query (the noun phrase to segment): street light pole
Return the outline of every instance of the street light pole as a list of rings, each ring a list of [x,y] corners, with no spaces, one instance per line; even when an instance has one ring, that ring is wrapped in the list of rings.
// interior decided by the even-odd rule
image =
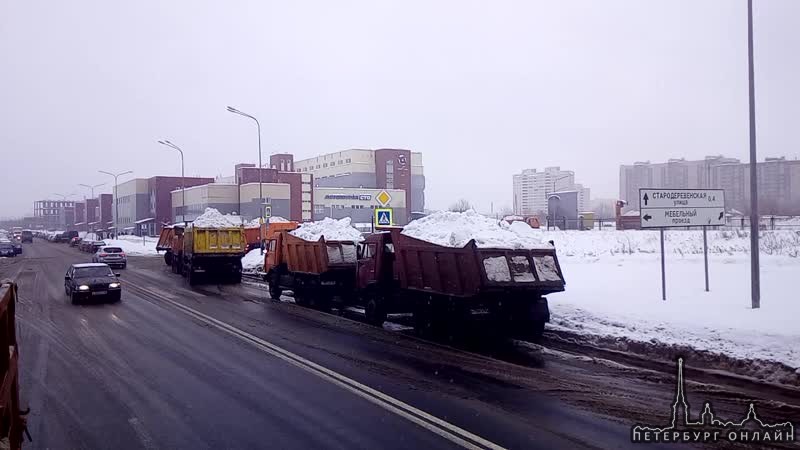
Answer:
[[[751,275],[751,296],[752,308],[760,308],[760,277],[759,254],[759,222],[758,199],[757,170],[756,137],[754,79],[753,18],[753,0],[748,0],[747,7],[748,55],[749,97],[749,139],[750,161],[750,205]]]
[[[263,244],[264,240],[262,223],[263,223],[264,210],[262,184],[262,160],[261,137],[261,130],[259,121],[253,116],[230,106],[228,106],[226,111],[254,120],[257,125],[258,141],[258,165],[259,187],[259,228],[261,252],[263,255],[264,248]]]
[[[185,184],[184,159],[184,155],[182,150],[176,145],[172,143],[168,140],[159,140],[158,143],[174,149],[180,153],[181,163],[181,179],[182,201],[182,217],[184,224],[186,223],[185,216],[186,209],[185,192],[186,187]]]
[[[115,238],[118,238],[118,203],[119,203],[117,187],[118,187],[118,177],[124,175],[133,173],[133,171],[127,171],[116,174],[110,172],[99,170],[98,172],[109,175],[114,177],[114,200],[115,204],[114,223],[114,234]]]
[[[106,184],[107,183],[101,183],[96,185],[78,184],[91,190],[91,199],[95,199],[94,193],[94,189],[98,187],[100,187]],[[86,220],[87,230],[89,230],[89,218],[88,204],[87,202],[85,216],[86,214]],[[92,219],[94,219],[94,214],[92,214]],[[90,230],[90,231],[94,232],[94,230]]]
[[[93,200],[94,196],[94,189],[98,187],[104,186],[107,183],[99,183],[101,184],[93,185],[83,184],[79,184],[79,186],[85,187],[91,190],[91,197]]]

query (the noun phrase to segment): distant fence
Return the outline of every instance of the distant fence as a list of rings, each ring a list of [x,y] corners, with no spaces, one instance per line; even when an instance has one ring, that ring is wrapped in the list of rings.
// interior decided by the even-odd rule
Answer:
[[[549,229],[574,230],[587,230],[616,229],[616,218],[571,219],[564,217],[553,217],[547,216],[543,224],[543,228]],[[761,216],[759,222],[759,229],[764,230],[781,230],[800,231],[800,216]],[[729,217],[726,221],[726,225],[720,226],[708,227],[711,229],[724,230],[749,229],[750,225],[750,221],[749,217]],[[702,227],[680,227],[672,229],[699,229]],[[626,219],[630,219],[629,215]]]

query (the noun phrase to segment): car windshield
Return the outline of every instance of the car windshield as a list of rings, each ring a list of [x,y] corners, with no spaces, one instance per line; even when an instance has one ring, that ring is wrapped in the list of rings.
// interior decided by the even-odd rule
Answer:
[[[106,266],[98,266],[96,267],[86,267],[76,268],[74,274],[74,278],[90,278],[95,277],[114,276],[114,275],[110,268]]]
[[[106,247],[102,249],[101,252],[106,253],[122,253],[122,249],[118,247]]]

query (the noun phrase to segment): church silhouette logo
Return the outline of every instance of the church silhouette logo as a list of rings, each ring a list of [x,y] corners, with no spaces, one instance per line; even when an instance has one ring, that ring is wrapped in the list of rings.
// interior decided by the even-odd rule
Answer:
[[[698,420],[691,420],[690,406],[686,398],[683,370],[683,358],[679,358],[677,362],[678,368],[677,373],[675,401],[672,405],[670,423],[663,427],[635,424],[631,430],[631,440],[635,443],[712,443],[717,442],[766,443],[778,443],[795,442],[795,426],[790,422],[777,423],[773,424],[764,422],[757,414],[755,406],[752,402],[743,419],[736,421],[725,421],[716,417],[710,403],[706,402]]]

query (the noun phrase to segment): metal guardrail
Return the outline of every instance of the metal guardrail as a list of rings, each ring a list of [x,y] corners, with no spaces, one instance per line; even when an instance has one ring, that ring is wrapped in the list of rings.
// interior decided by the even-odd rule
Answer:
[[[2,382],[0,386],[0,437],[7,448],[14,450],[20,449],[22,445],[23,433],[27,433],[25,416],[30,411],[21,411],[19,397],[19,351],[16,334],[15,310],[17,297],[17,287],[15,283],[6,281],[0,284],[0,349],[7,349],[7,353],[0,357],[0,378]]]

